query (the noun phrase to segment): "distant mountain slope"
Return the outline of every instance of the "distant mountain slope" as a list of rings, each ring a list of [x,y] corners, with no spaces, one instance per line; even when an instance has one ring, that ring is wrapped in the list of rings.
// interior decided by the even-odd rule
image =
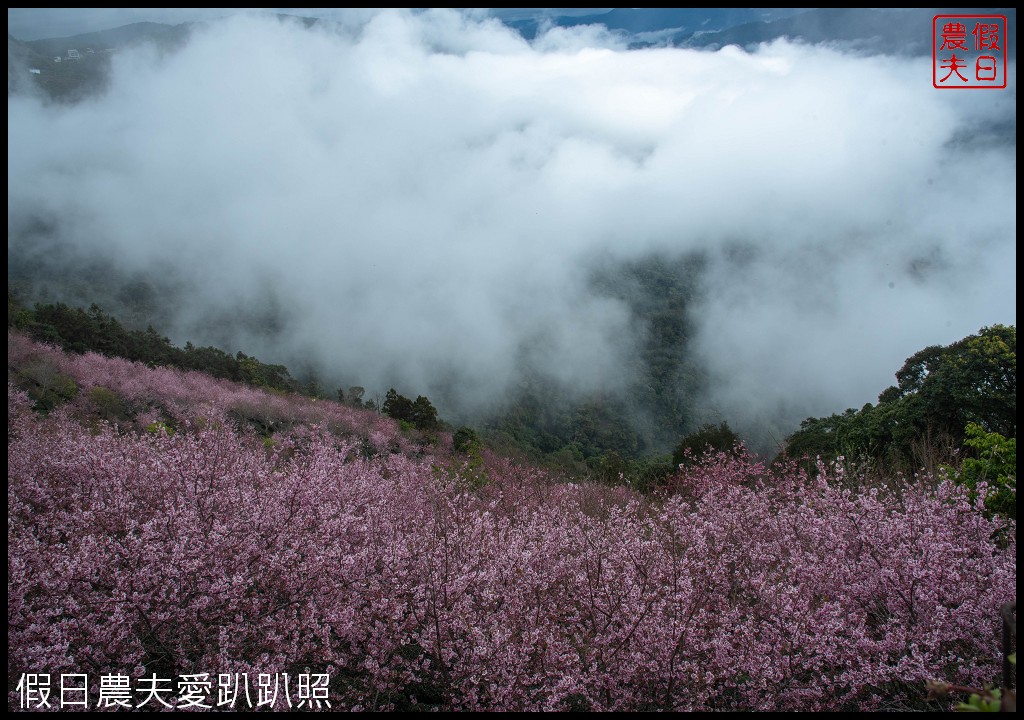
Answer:
[[[38,68],[42,61],[42,55],[26,44],[8,34],[8,94],[21,89],[30,82],[29,68]]]
[[[175,25],[152,22],[138,22],[110,29],[63,37],[39,39],[25,42],[9,35],[8,93],[32,87],[32,83],[52,99],[74,102],[106,88],[111,54],[122,49],[146,43],[153,43],[162,51],[174,51],[184,46],[194,29],[204,23],[188,22]],[[325,21],[318,18],[296,16],[278,13],[276,17],[282,21],[297,21],[308,27]],[[29,73],[29,67],[39,69],[40,73]]]
[[[173,25],[149,22],[140,22],[106,30],[86,33],[66,37],[50,38],[30,41],[25,44],[45,55],[54,56],[65,56],[69,47],[83,51],[88,47],[94,50],[111,49],[139,42],[156,39],[164,40],[187,31],[187,27],[192,24]]]
[[[868,52],[901,55],[920,55],[930,53],[932,45],[931,30],[933,17],[939,13],[1007,14],[1011,26],[1015,26],[1015,9],[946,9],[923,8],[905,9],[821,8],[766,22],[751,22],[710,33],[700,33],[677,41],[677,45],[693,47],[721,46],[733,43],[748,48],[757,44],[785,37],[811,43],[849,43],[854,47]],[[1014,56],[1015,40],[1011,33],[1009,48]],[[913,27],[916,32],[907,32]]]
[[[935,14],[1002,14],[1007,16],[1011,27],[1015,27],[1015,8],[913,8],[909,9],[833,8],[804,9],[794,8],[617,8],[607,12],[582,16],[563,16],[521,19],[506,22],[531,41],[545,23],[564,28],[600,23],[610,30],[633,35],[633,46],[667,42],[681,47],[714,48],[732,44],[751,49],[758,44],[785,37],[809,43],[838,43],[864,52],[903,55],[921,55],[931,52],[931,23]],[[1008,44],[1010,56],[1015,57],[1015,34],[1011,31]]]
[[[798,9],[752,8],[615,8],[607,12],[581,16],[558,16],[551,18],[536,17],[506,22],[528,39],[534,38],[542,24],[549,23],[561,27],[571,27],[595,24],[601,24],[611,30],[619,30],[631,33],[647,33],[675,29],[687,35],[700,31],[719,30],[741,24],[774,19],[798,12]]]
[[[157,23],[142,22],[111,29],[66,37],[44,39],[24,42],[8,35],[8,94],[18,91],[38,89],[51,99],[72,102],[102,91],[107,85],[111,54],[119,49],[146,42],[155,42],[161,49],[171,50],[181,46],[189,36],[193,24],[169,25]]]

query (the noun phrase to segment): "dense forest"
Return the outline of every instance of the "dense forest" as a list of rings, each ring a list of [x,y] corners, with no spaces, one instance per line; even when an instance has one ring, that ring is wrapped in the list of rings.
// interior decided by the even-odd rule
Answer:
[[[791,453],[810,452],[825,455],[842,454],[898,463],[914,462],[915,445],[924,439],[958,442],[964,438],[964,428],[971,423],[979,424],[987,431],[1016,437],[1016,327],[995,325],[948,346],[931,346],[916,353],[894,374],[898,382],[880,393],[877,406],[869,403],[860,410],[849,409],[842,415],[807,419],[788,442]]]

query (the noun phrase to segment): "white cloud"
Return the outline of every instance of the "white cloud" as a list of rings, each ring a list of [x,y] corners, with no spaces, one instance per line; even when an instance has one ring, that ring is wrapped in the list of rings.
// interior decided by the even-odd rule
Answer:
[[[200,280],[194,304],[181,308],[182,328],[199,321],[208,308],[261,297],[270,283],[291,314],[290,341],[370,386],[404,381],[412,393],[428,391],[439,375],[452,376],[479,397],[499,395],[513,381],[524,341],[537,341],[532,357],[557,376],[589,388],[621,384],[637,330],[622,304],[593,296],[585,275],[590,258],[708,250],[713,258],[699,317],[701,352],[721,381],[706,406],[727,417],[822,413],[874,399],[906,356],[927,344],[948,343],[993,322],[1015,322],[1015,156],[1013,148],[950,143],[981,125],[1015,119],[1014,91],[946,93],[932,89],[926,60],[859,57],[779,41],[750,55],[730,46],[714,53],[679,49],[623,50],[614,37],[594,28],[552,30],[530,45],[497,22],[441,11],[415,14],[391,11],[364,18],[349,36],[259,17],[238,17],[200,29],[182,51],[164,58],[143,49],[119,53],[109,94],[74,106],[49,106],[31,98],[9,97],[9,229],[31,215],[57,214],[66,241],[116,253],[127,267],[176,269]]]

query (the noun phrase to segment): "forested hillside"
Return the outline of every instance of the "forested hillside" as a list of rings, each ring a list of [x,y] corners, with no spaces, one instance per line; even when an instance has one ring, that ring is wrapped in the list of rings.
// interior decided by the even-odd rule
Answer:
[[[971,425],[982,431],[1014,440],[1016,433],[1016,335],[1015,326],[994,325],[948,346],[932,346],[915,353],[895,374],[897,385],[889,387],[879,395],[877,405],[869,403],[859,410],[852,409],[824,418],[808,418],[786,442],[789,457],[814,456],[831,457],[842,455],[848,458],[912,472],[920,466],[934,466],[937,460],[949,460],[963,442]]]

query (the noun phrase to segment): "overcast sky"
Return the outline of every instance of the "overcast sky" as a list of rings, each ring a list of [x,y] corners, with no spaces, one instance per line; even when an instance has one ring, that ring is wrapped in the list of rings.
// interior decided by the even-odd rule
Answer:
[[[930,344],[946,344],[993,323],[1016,323],[1016,147],[987,140],[992,127],[1015,126],[1015,69],[1009,90],[946,92],[933,89],[928,59],[855,57],[831,50],[778,42],[757,51],[628,50],[598,28],[553,29],[531,44],[498,23],[444,11],[379,13],[355,33],[336,33],[243,16],[205,27],[178,53],[163,57],[140,48],[115,55],[112,87],[102,99],[60,107],[32,97],[9,97],[9,233],[36,217],[55,218],[66,242],[116,255],[125,267],[160,272],[175,268],[200,282],[191,304],[179,308],[182,326],[195,327],[209,308],[264,300],[270,287],[292,315],[285,342],[345,371],[368,387],[396,384],[413,395],[454,377],[475,398],[495,398],[512,385],[524,346],[550,374],[586,389],[621,386],[642,328],[631,321],[626,307],[591,292],[586,272],[593,262],[704,250],[712,259],[699,319],[699,349],[717,381],[707,407],[732,421],[831,413],[875,399],[907,356]]]

